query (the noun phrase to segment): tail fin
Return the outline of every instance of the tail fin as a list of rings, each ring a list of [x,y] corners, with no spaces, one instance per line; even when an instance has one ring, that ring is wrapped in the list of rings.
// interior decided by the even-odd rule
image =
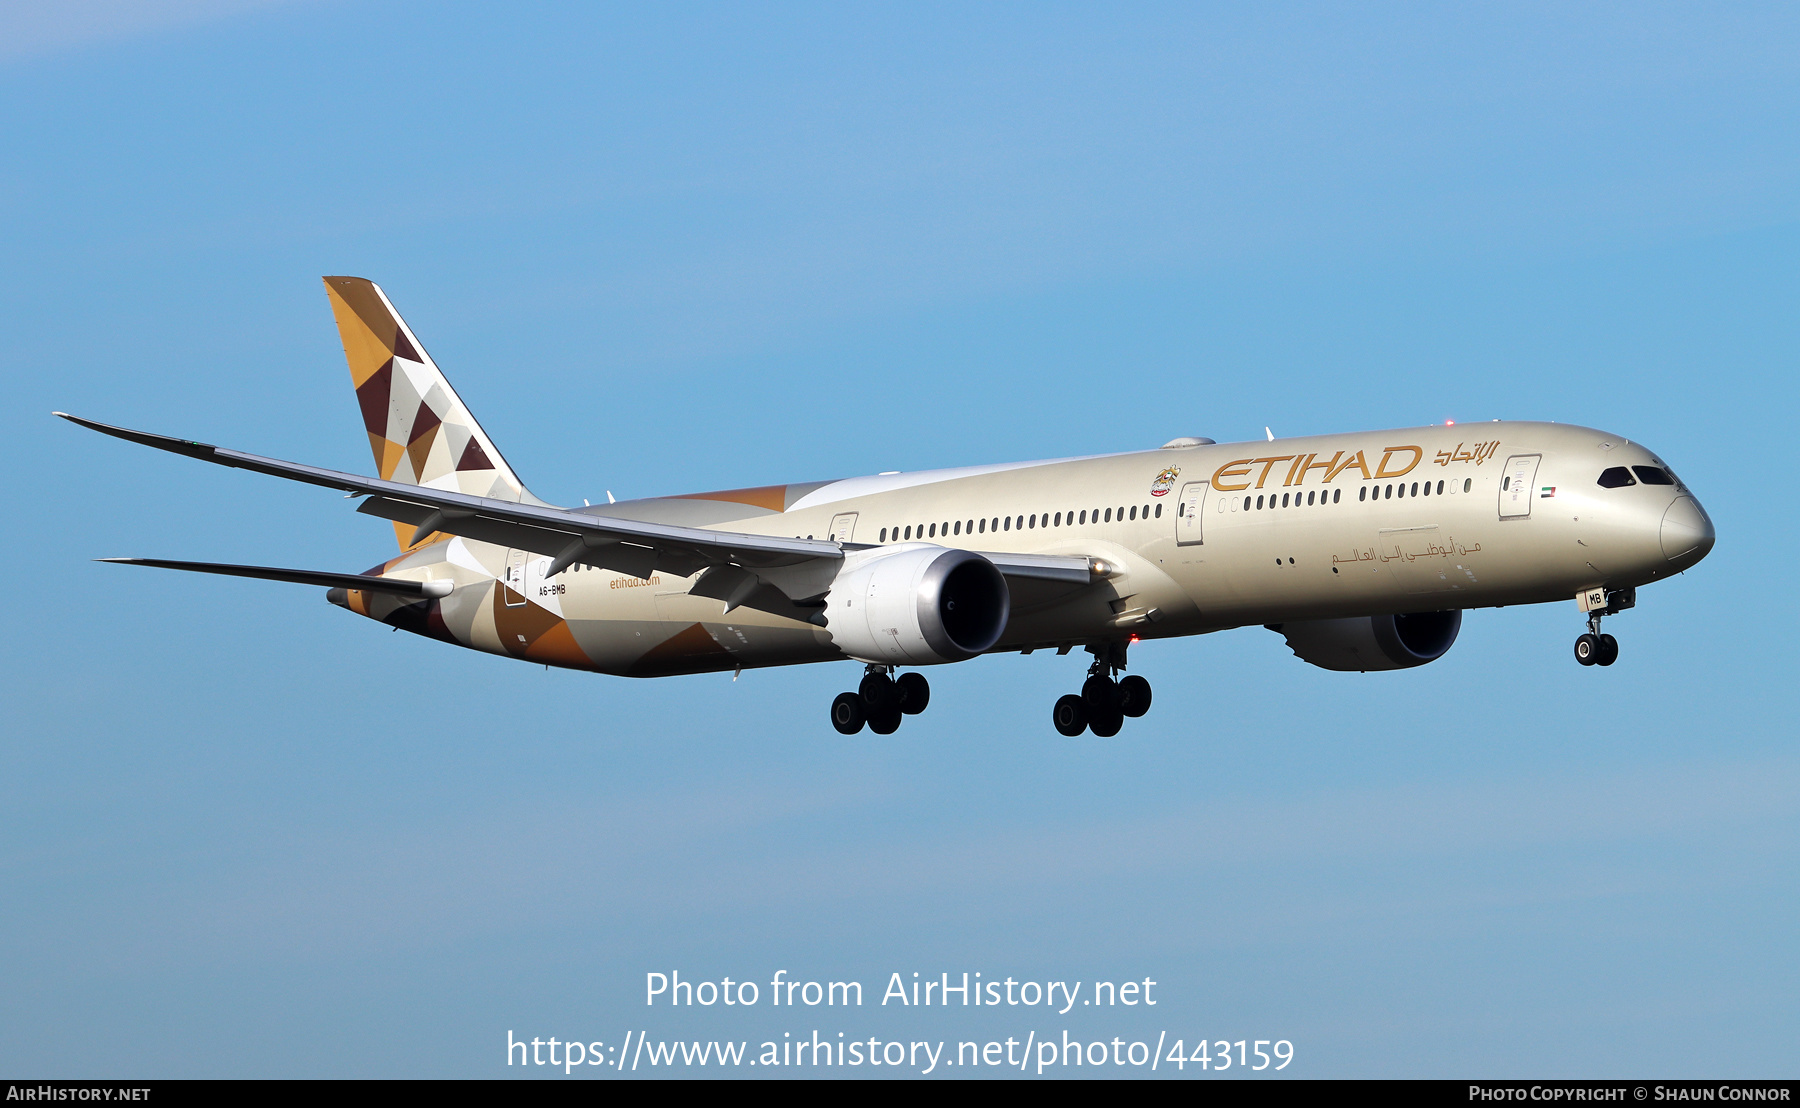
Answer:
[[[379,475],[384,479],[516,502],[542,504],[522,484],[379,287],[363,278],[332,276],[323,278],[343,345]],[[396,535],[402,550],[410,549],[411,527],[396,523]]]

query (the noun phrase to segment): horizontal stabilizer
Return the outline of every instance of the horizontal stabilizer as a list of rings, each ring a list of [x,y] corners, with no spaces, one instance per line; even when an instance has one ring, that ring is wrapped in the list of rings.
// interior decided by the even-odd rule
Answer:
[[[418,597],[436,597],[446,595],[451,591],[451,583],[447,581],[420,582],[362,574],[140,558],[108,558],[95,560],[110,563],[135,565],[287,582],[327,587],[337,587]]]

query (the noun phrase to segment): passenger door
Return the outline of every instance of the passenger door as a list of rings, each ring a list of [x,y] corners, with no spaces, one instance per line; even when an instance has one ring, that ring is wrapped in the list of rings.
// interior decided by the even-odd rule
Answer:
[[[1178,545],[1198,545],[1203,543],[1203,516],[1207,490],[1210,484],[1206,482],[1192,482],[1183,487],[1176,514],[1176,534]]]
[[[830,538],[835,542],[843,543],[851,541],[858,513],[854,512],[837,514],[832,521]]]
[[[1499,494],[1499,519],[1528,518],[1534,496],[1534,481],[1541,454],[1511,456],[1507,461]]]

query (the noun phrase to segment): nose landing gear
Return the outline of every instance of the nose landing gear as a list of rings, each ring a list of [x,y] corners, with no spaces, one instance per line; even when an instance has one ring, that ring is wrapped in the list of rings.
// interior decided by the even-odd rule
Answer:
[[[1579,636],[1574,645],[1575,659],[1583,666],[1610,666],[1618,659],[1619,645],[1613,635],[1601,633],[1601,621],[1603,616],[1614,614],[1635,606],[1635,590],[1631,589],[1608,591],[1596,588],[1579,595],[1578,601],[1587,613],[1588,632]]]
[[[1134,675],[1115,680],[1113,675],[1126,665],[1126,643],[1091,644],[1087,649],[1096,656],[1080,693],[1060,697],[1053,708],[1053,722],[1057,732],[1073,738],[1090,729],[1097,737],[1111,737],[1119,732],[1125,718],[1141,717],[1148,711],[1152,698],[1151,685],[1143,677]]]
[[[1575,657],[1580,664],[1586,666],[1597,665],[1608,666],[1617,660],[1619,647],[1616,639],[1611,634],[1597,634],[1590,632],[1577,637],[1574,649]]]
[[[891,666],[869,664],[857,691],[841,693],[831,704],[831,722],[840,734],[852,735],[861,731],[866,724],[872,732],[883,735],[892,734],[898,729],[904,715],[916,715],[924,711],[929,702],[930,692],[927,680],[920,674],[912,672],[901,674],[897,679],[890,676]]]

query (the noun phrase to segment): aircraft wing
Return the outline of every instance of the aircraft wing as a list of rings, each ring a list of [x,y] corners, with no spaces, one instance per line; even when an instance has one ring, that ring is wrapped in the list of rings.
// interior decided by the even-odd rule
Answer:
[[[58,412],[60,417],[97,432],[204,461],[365,496],[359,512],[416,526],[415,542],[436,531],[551,556],[546,578],[577,562],[646,579],[657,571],[684,577],[709,569],[691,591],[806,621],[816,614],[844,555],[844,546],[834,541],[789,538],[653,523],[496,499],[380,479],[254,455],[209,444],[111,426]],[[1084,586],[1103,573],[1103,566],[1086,557],[984,553],[1012,583],[1034,596],[1047,587],[1069,589]]]
[[[658,570],[684,577],[714,564],[735,564],[754,569],[784,567],[819,560],[834,562],[842,559],[842,547],[833,541],[793,539],[637,521],[501,500],[385,480],[269,458],[207,444],[111,426],[61,413],[54,414],[100,433],[206,461],[369,497],[358,509],[363,513],[419,526],[427,533],[438,531],[549,555],[570,565],[577,561],[643,578]]]

